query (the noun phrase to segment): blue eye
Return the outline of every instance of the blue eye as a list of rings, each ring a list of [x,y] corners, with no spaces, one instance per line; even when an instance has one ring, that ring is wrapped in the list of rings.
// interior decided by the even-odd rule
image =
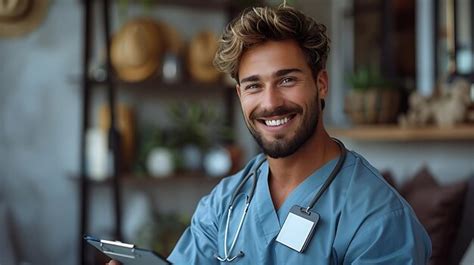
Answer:
[[[256,89],[260,86],[257,84],[250,84],[246,86],[245,85],[245,90]]]
[[[291,77],[287,77],[283,78],[280,82],[280,84],[285,85],[290,85],[294,83],[295,81],[295,79]]]

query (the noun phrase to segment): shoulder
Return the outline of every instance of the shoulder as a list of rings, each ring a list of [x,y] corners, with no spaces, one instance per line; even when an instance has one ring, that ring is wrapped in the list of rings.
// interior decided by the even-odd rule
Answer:
[[[345,195],[342,215],[346,218],[340,223],[352,231],[347,231],[351,236],[348,257],[354,258],[362,254],[366,257],[387,251],[386,256],[390,256],[389,252],[397,251],[405,253],[406,258],[412,258],[419,261],[426,260],[430,255],[431,244],[429,237],[410,206],[403,198],[382,176],[372,165],[359,154],[349,150],[347,160],[343,169],[344,173]],[[421,264],[424,262],[400,262],[406,264]]]
[[[265,158],[262,154],[259,154],[254,157],[239,171],[233,175],[223,178],[219,183],[212,191],[210,195],[212,196],[216,196],[220,198],[224,198],[231,197],[236,187],[240,184],[247,174],[256,169],[254,168],[258,162]]]
[[[345,206],[347,210],[358,212],[362,215],[361,218],[364,218],[370,215],[374,218],[395,211],[407,208],[409,210],[409,206],[401,196],[382,176],[368,161],[359,154],[353,151],[348,151],[347,160],[341,171],[344,176],[345,191],[346,201]]]
[[[243,180],[248,173],[253,170],[257,162],[264,158],[263,154],[259,154],[251,159],[241,170],[233,175],[224,178],[214,187],[210,193],[202,198],[198,206],[197,211],[207,211],[212,210],[215,216],[220,217],[227,209],[233,194],[236,188]]]
[[[411,207],[405,200],[382,176],[370,163],[359,154],[349,150],[346,163],[341,171],[343,174],[339,184],[343,187],[340,188],[343,198],[343,205],[341,211],[344,215],[350,219],[353,229],[358,229],[365,226],[369,227],[376,224],[382,224],[389,219],[393,219],[394,222],[408,222],[412,223],[412,228],[420,230],[421,233],[426,233],[423,227],[419,222],[414,212]],[[398,218],[401,214],[405,218]]]

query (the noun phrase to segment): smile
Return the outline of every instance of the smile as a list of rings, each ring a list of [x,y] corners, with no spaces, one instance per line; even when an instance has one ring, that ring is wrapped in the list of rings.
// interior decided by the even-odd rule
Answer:
[[[289,121],[289,118],[285,117],[285,118],[277,120],[266,120],[265,123],[267,126],[279,126],[285,124]]]
[[[288,123],[295,115],[291,115],[291,116],[284,117],[276,119],[277,118],[261,119],[260,118],[260,122],[264,123],[266,126],[271,127],[276,127],[284,125]]]

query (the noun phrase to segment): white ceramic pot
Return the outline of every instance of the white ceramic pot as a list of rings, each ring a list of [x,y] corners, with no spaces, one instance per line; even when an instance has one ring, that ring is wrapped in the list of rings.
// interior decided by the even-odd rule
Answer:
[[[111,154],[108,149],[107,144],[107,136],[104,131],[99,128],[92,128],[87,130],[86,137],[86,155],[87,175],[93,180],[102,181],[108,178],[111,174],[111,164],[112,158]]]
[[[165,148],[158,147],[151,150],[148,156],[147,161],[147,167],[148,173],[152,176],[161,178],[170,176],[173,173],[174,169],[173,157],[171,151]]]
[[[227,149],[222,147],[218,147],[211,150],[207,153],[204,159],[204,167],[205,171],[209,176],[214,177],[221,177],[229,173],[232,166],[231,156]]]

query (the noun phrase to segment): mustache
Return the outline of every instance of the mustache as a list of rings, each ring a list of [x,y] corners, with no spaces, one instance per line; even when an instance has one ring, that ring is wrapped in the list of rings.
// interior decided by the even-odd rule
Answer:
[[[279,107],[272,109],[265,109],[261,110],[257,109],[250,114],[250,119],[257,119],[267,117],[276,116],[280,116],[292,113],[302,114],[303,113],[303,109],[301,107],[297,106],[292,107],[288,106],[279,106]]]

